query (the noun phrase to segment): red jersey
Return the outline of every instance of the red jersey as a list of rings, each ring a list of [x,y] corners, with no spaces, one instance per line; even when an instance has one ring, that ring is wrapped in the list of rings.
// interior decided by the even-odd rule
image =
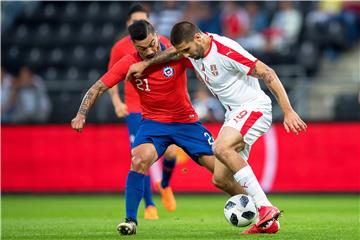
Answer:
[[[128,36],[121,39],[115,43],[111,50],[109,63],[108,64],[108,70],[110,70],[115,64],[115,63],[128,54],[134,53],[137,51],[136,50],[129,36]],[[128,112],[141,112],[140,102],[139,97],[137,92],[133,86],[130,82],[125,82],[124,89],[124,100],[127,105],[128,109]],[[171,45],[168,39],[162,36],[160,36],[160,42],[164,44],[167,48]]]
[[[192,66],[189,60],[183,57],[182,59],[147,68],[144,72],[144,77],[141,79],[134,79],[130,81],[140,97],[141,108],[142,112],[142,117],[148,119],[160,122],[171,123],[175,122],[182,123],[198,122],[198,117],[191,104],[187,89],[186,67],[190,67]],[[101,80],[106,86],[110,88],[125,79],[128,69],[133,64],[142,61],[137,52],[126,56],[120,60],[106,73],[101,78]]]

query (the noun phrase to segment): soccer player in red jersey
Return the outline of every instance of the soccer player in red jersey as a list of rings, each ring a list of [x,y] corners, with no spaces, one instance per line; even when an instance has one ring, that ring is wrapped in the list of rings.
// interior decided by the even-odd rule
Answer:
[[[125,117],[126,123],[128,128],[131,146],[132,145],[139,127],[141,119],[141,112],[139,95],[130,82],[124,82],[124,92],[125,104],[120,98],[118,86],[116,85],[109,90],[111,98],[117,117],[121,118]],[[176,202],[171,188],[169,185],[169,181],[176,163],[176,145],[171,145],[164,154],[163,165],[163,169],[161,182],[156,183],[161,194],[164,207],[170,212],[176,210]],[[115,63],[128,54],[136,52],[136,50],[131,40],[130,36],[127,35],[115,43],[111,50],[110,58],[108,66],[109,71],[115,64]],[[145,207],[144,218],[150,220],[158,219],[158,213],[152,198],[150,175],[145,175],[144,196]],[[127,27],[139,20],[144,20],[148,21],[148,12],[144,7],[138,4],[134,4],[129,8],[127,19]],[[159,36],[159,41],[167,46],[170,46],[170,42],[164,36]]]
[[[213,173],[215,161],[211,147],[214,141],[209,131],[198,122],[198,117],[191,104],[187,90],[186,67],[191,66],[189,60],[183,59],[151,67],[147,69],[142,77],[130,80],[140,97],[142,116],[141,124],[135,139],[132,151],[132,165],[127,177],[125,194],[126,202],[126,217],[125,222],[119,224],[117,230],[124,235],[131,235],[136,234],[138,208],[143,194],[145,174],[149,168],[165,151],[169,145],[175,144],[182,148],[192,159]],[[84,97],[77,114],[71,123],[72,128],[80,132],[84,127],[87,113],[96,100],[98,96],[124,79],[131,64],[139,62],[145,59],[150,60],[166,47],[160,43],[153,27],[147,21],[137,21],[128,28],[132,40],[138,52],[130,54],[122,58],[89,89]],[[212,182],[218,187],[231,195],[235,195],[244,192],[240,185],[231,176]]]

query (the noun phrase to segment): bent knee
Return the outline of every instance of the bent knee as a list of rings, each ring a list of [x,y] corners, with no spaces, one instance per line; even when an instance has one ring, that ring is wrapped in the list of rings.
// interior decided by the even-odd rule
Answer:
[[[131,167],[132,165],[132,170],[137,171],[135,172],[145,173],[148,169],[149,168],[151,163],[151,159],[150,159],[143,155],[134,155],[132,158],[132,162]]]
[[[239,143],[235,146],[235,151],[239,153],[240,152],[245,148],[245,142],[243,141]]]
[[[239,152],[243,150],[245,146],[245,143],[242,139],[241,141],[235,144],[229,145],[219,142],[215,142],[212,148],[214,155],[218,157],[218,158],[222,158],[222,157],[227,155],[230,152],[234,151]]]
[[[231,151],[231,148],[220,143],[214,143],[212,147],[213,152],[216,157],[220,157],[225,155],[230,149]]]
[[[169,148],[169,150],[168,148],[164,154],[164,158],[166,158],[168,160],[175,160],[176,158],[176,150],[172,149]]]

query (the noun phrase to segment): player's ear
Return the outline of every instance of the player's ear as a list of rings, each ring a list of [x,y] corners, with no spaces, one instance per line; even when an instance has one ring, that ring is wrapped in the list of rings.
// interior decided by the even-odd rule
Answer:
[[[203,42],[202,38],[201,33],[195,33],[194,37],[194,41],[198,44],[202,44],[202,40]]]
[[[130,20],[127,20],[126,24],[127,26],[128,27],[134,23],[132,19],[128,19]]]
[[[201,40],[201,34],[199,33],[195,33],[194,38],[194,40],[199,41]]]

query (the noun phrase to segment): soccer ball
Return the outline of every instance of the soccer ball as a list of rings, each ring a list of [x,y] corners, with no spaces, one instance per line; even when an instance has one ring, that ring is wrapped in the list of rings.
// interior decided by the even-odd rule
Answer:
[[[228,200],[227,201],[224,207],[224,215],[227,221],[231,224],[238,227],[243,227],[248,225],[252,223],[258,216],[258,212],[256,207],[251,197],[248,196],[243,194],[238,194],[240,195],[233,196]]]

